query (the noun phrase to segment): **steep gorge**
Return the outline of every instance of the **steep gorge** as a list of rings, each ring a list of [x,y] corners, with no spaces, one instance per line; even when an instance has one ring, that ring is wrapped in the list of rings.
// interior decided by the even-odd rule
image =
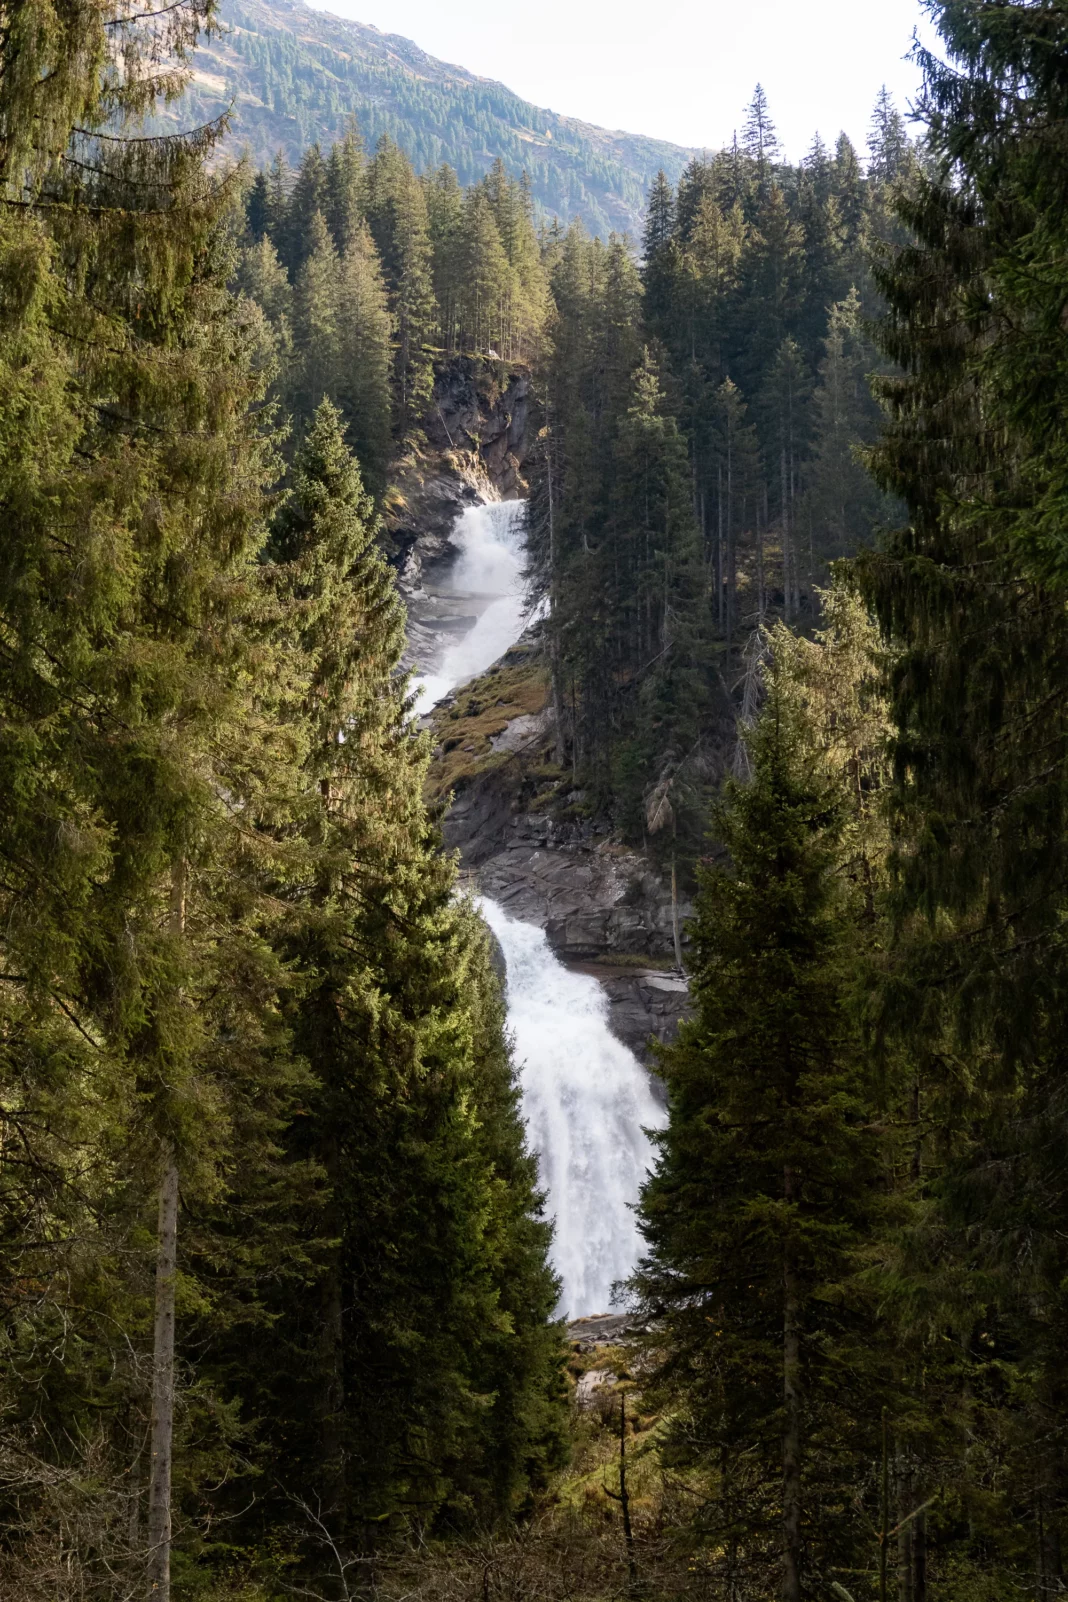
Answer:
[[[443,821],[446,844],[458,851],[470,882],[520,920],[543,929],[555,954],[599,979],[609,998],[611,1027],[624,1043],[649,1062],[649,1038],[670,1039],[686,1007],[686,985],[675,969],[671,891],[648,857],[622,843],[603,819],[588,815],[584,798],[553,765],[553,727],[538,621],[511,607],[515,631],[490,662],[456,675],[457,689],[433,718],[438,744],[431,779],[436,798],[452,797]],[[440,365],[426,424],[426,449],[405,465],[389,521],[409,622],[408,663],[434,678],[446,654],[475,627],[477,607],[490,599],[485,590],[475,600],[464,586],[463,564],[455,537],[466,511],[484,504],[521,499],[527,490],[522,471],[529,453],[530,377],[523,370],[501,370],[467,357]],[[519,555],[502,570],[490,559],[486,570],[504,586],[514,584],[523,566]],[[678,915],[684,923],[689,907],[682,902]]]
[[[438,738],[432,782],[442,799],[453,796],[443,821],[447,843],[459,849],[468,886],[477,895],[505,962],[509,1024],[515,1035],[524,1111],[556,1221],[555,1261],[563,1283],[562,1309],[573,1317],[603,1312],[614,1282],[629,1273],[639,1251],[631,1205],[652,1153],[645,1130],[663,1120],[659,1096],[641,1061],[651,1035],[670,1038],[687,999],[685,979],[667,965],[673,949],[670,895],[645,859],[613,838],[605,822],[579,816],[565,776],[551,769],[552,732],[537,612],[531,613],[524,576],[521,469],[526,447],[526,377],[515,373],[500,387],[465,362],[439,373],[427,454],[409,469],[400,582],[411,614],[409,656],[421,677],[420,707]]]

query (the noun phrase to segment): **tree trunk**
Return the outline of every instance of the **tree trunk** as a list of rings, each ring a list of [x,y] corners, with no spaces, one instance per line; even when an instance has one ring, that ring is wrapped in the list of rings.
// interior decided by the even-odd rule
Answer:
[[[927,1540],[926,1511],[918,1513],[912,1524],[911,1555],[911,1594],[909,1602],[927,1602],[928,1593],[927,1582]]]
[[[163,1168],[160,1185],[157,1242],[148,1525],[149,1560],[148,1569],[150,1602],[170,1602],[171,1499],[172,1457],[175,1390],[175,1298],[179,1180],[177,1159],[171,1142],[163,1142]]]
[[[783,1447],[783,1571],[782,1602],[802,1602],[801,1571],[802,1547],[800,1313],[800,1289],[793,1242],[788,1236],[784,1246],[783,1391],[784,1400]],[[784,1195],[789,1204],[795,1197],[795,1181],[793,1171],[787,1167],[784,1176]]]
[[[671,870],[672,920],[673,941],[676,965],[681,974],[683,971],[683,964],[678,913],[677,878],[675,852],[673,848]]]
[[[321,1289],[320,1359],[322,1366],[320,1437],[324,1510],[331,1518],[333,1533],[339,1534],[336,1522],[343,1512],[345,1500],[345,1471],[342,1423],[344,1395],[343,1307],[339,1248],[333,1247],[330,1253]],[[336,1137],[327,1133],[323,1150],[323,1163],[333,1192],[336,1185],[339,1163]],[[340,1225],[332,1203],[328,1222],[332,1234],[340,1234]]]
[[[626,1422],[625,1393],[621,1393],[620,1426],[620,1499],[630,1580],[634,1583],[637,1577],[633,1534],[630,1516],[629,1496],[626,1478]]]
[[[912,1458],[906,1449],[899,1446],[895,1454],[895,1467],[897,1539],[898,1602],[913,1602],[914,1557],[913,1544],[916,1520],[912,1516],[915,1504],[915,1477]]]
[[[782,506],[783,573],[784,607],[785,618],[788,623],[792,621],[796,614],[793,602],[793,591],[794,579],[791,539],[789,492],[786,451],[784,446],[780,454],[780,490]]]

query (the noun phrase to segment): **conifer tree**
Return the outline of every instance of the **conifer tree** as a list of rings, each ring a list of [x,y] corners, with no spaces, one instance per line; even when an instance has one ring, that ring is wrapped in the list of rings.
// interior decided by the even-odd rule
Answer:
[[[445,165],[424,180],[427,199],[428,223],[432,254],[433,287],[439,315],[440,340],[449,355],[454,351],[459,333],[460,301],[463,289],[461,268],[463,215],[463,194],[453,169]]]
[[[313,143],[305,153],[289,195],[281,228],[280,254],[293,280],[318,242],[315,217],[325,218],[330,208],[328,169],[318,143]]]
[[[858,446],[874,437],[878,424],[878,411],[867,380],[874,353],[862,333],[860,298],[854,287],[844,301],[832,305],[814,399],[814,441],[804,509],[815,559],[824,562],[846,555],[872,542],[878,521],[886,515],[887,505],[858,456]]]
[[[1064,644],[1059,575],[1061,477],[1055,465],[1063,451],[1052,290],[1063,236],[1064,19],[1057,8],[1014,4],[989,10],[936,7],[949,63],[925,54],[924,116],[937,166],[895,194],[896,223],[912,237],[876,274],[889,306],[879,342],[902,372],[879,383],[889,422],[872,457],[880,485],[907,504],[908,522],[858,566],[864,591],[901,651],[892,679],[900,837],[895,854],[899,955],[882,993],[884,1020],[926,1065],[916,1096],[949,1139],[920,1148],[930,1223],[908,1268],[927,1293],[937,1277],[939,1315],[956,1339],[956,1495],[968,1518],[923,1543],[921,1577],[948,1559],[971,1587],[1050,1595],[1063,1583],[1060,1551],[1066,1509],[1061,1385],[1061,1189],[1036,1180],[1063,1117],[1063,959],[1065,748],[1060,706]]]
[[[739,552],[755,541],[757,509],[759,458],[755,427],[747,421],[747,406],[738,387],[727,377],[715,394],[711,422],[711,468],[714,475],[714,539],[713,562],[718,623],[729,642],[737,630],[739,615]]]
[[[839,877],[843,827],[842,794],[816,755],[811,727],[777,667],[772,668],[765,708],[749,740],[751,783],[730,783],[714,820],[731,865],[703,870],[693,934],[696,1017],[660,1055],[671,1111],[656,1170],[642,1192],[641,1219],[649,1250],[635,1281],[644,1306],[657,1317],[663,1379],[683,1403],[672,1429],[671,1457],[709,1471],[715,1491],[708,1511],[726,1590],[774,1591],[788,1602],[799,1602],[820,1576],[855,1567],[867,1531],[849,1502],[828,1492],[862,1446],[875,1450],[866,1352],[874,1310],[853,1276],[879,1212],[879,1155],[859,1046],[849,1009],[850,920]]]
[[[179,1230],[178,1201],[197,1212],[219,1202],[258,1100],[265,1115],[253,1151],[269,1167],[267,1128],[285,1101],[286,1060],[263,1004],[278,971],[261,937],[257,874],[281,870],[271,834],[236,821],[282,804],[289,768],[250,685],[274,666],[257,638],[259,513],[270,460],[248,412],[262,391],[242,314],[228,296],[227,198],[202,171],[216,128],[193,138],[147,143],[128,128],[162,89],[179,89],[181,59],[213,12],[190,5],[139,33],[135,17],[109,45],[106,9],[79,14],[69,29],[7,32],[0,67],[6,196],[3,249],[8,272],[17,262],[25,292],[5,304],[3,491],[9,557],[1,603],[14,671],[4,679],[9,789],[0,831],[20,863],[20,883],[6,885],[6,970],[36,976],[7,1018],[21,1057],[16,1105],[27,1130],[58,1093],[82,1107],[80,1138],[88,1138],[104,1229],[83,1235],[73,1276],[46,1243],[64,1209],[60,1179],[55,1220],[39,1217],[21,1243],[50,1289],[30,1328],[66,1322],[81,1353],[79,1414],[110,1413],[115,1431],[94,1433],[101,1474],[121,1464],[126,1505],[122,1563],[160,1597],[169,1596],[175,1502],[196,1486],[197,1466],[180,1452],[190,1413],[180,1399],[175,1363],[178,1266],[193,1280],[196,1240]],[[28,1379],[44,1410],[26,1421],[25,1446],[39,1463],[48,1407],[61,1409],[40,1486],[85,1474],[79,1425],[61,1410],[68,1381],[53,1356]],[[113,1527],[100,1526],[74,1561],[105,1568],[116,1555]],[[129,1476],[142,1430],[151,1446],[147,1488]],[[154,1299],[144,1248],[156,1231]],[[155,66],[173,52],[180,66],[161,80]],[[62,1041],[67,1028],[89,1053],[79,1059]],[[39,1513],[44,1531],[56,1510],[45,1493]]]
[[[305,772],[305,793],[316,817],[316,883],[297,901],[282,950],[309,982],[295,984],[288,1006],[295,1037],[319,1082],[296,1138],[311,1143],[329,1181],[328,1244],[322,1250],[317,1315],[297,1303],[281,1309],[288,1350],[303,1351],[300,1387],[276,1369],[273,1401],[295,1488],[309,1474],[337,1538],[355,1541],[365,1520],[389,1519],[404,1512],[509,1513],[559,1449],[558,1347],[548,1319],[558,1290],[545,1261],[548,1239],[521,1134],[499,1000],[480,925],[451,901],[454,868],[440,853],[421,801],[426,749],[407,722],[405,681],[397,674],[405,623],[390,572],[378,549],[373,509],[342,436],[340,415],[326,400],[319,407],[297,461],[292,495],[272,539],[275,584],[284,603],[284,631],[311,666],[305,697],[314,719]]]
[[[474,186],[466,194],[461,228],[460,271],[460,335],[463,345],[477,354],[505,344],[506,321],[513,294],[513,274],[503,246],[488,195],[481,186]]]
[[[675,229],[675,196],[662,169],[657,175],[650,190],[643,241],[643,257],[642,276],[645,293],[646,316],[651,327],[660,337],[664,337],[670,314],[676,266]]]
[[[308,224],[303,262],[296,276],[293,291],[293,327],[296,361],[288,379],[288,402],[293,415],[302,422],[309,419],[325,395],[335,394],[341,379],[339,325],[341,305],[341,272],[339,259],[322,214],[316,210]]]
[[[762,194],[769,183],[774,165],[782,158],[781,146],[771,116],[766,94],[762,86],[758,83],[747,111],[743,131],[742,147],[746,155],[755,163],[758,188]]]
[[[415,427],[432,388],[432,364],[427,346],[436,322],[431,269],[431,251],[426,196],[405,155],[384,135],[366,171],[366,217],[380,257],[389,297],[394,339],[393,384],[395,434],[402,439]]]
[[[337,326],[339,370],[335,398],[345,420],[346,437],[360,465],[366,486],[378,502],[385,492],[391,450],[390,427],[390,322],[386,289],[371,235],[365,224],[358,225],[340,262]]]
[[[879,92],[873,112],[868,140],[870,176],[883,183],[891,181],[899,175],[905,166],[909,151],[909,141],[903,118],[896,108],[887,88],[884,84]]]
[[[347,127],[344,137],[332,146],[327,162],[324,215],[337,252],[343,257],[355,241],[362,225],[364,152],[359,132],[353,118]]]
[[[812,388],[801,351],[794,339],[786,339],[777,354],[760,395],[767,464],[772,470],[772,506],[777,505],[782,551],[782,567],[785,617],[788,622],[800,613],[803,574],[811,585],[812,552],[803,543],[804,520],[800,517],[801,473],[810,439],[811,421],[809,406]],[[778,482],[774,478],[775,464],[778,468]]]
[[[777,182],[766,185],[756,210],[754,224],[748,233],[740,270],[745,287],[745,298],[741,316],[742,348],[738,366],[740,380],[747,389],[755,386],[759,376],[792,328],[802,303],[805,235],[801,224],[792,217],[788,198]]]

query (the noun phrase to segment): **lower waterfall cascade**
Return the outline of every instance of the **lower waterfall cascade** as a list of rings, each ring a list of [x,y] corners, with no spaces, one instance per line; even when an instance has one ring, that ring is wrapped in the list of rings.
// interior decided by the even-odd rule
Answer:
[[[568,970],[553,953],[543,929],[511,918],[497,902],[482,898],[478,906],[505,955],[507,1022],[513,1034],[523,1113],[555,1230],[551,1258],[562,1285],[559,1313],[571,1319],[608,1311],[614,1283],[627,1277],[637,1262],[641,1246],[633,1206],[654,1152],[647,1130],[662,1126],[666,1118],[644,1067],[608,1027],[608,999],[596,978]],[[452,690],[484,672],[518,639],[527,620],[520,503],[506,501],[466,509],[453,540],[460,552],[448,576],[448,591],[481,607],[469,630],[447,646],[435,667],[419,678],[416,712],[425,713]]]
[[[561,1312],[572,1318],[608,1310],[614,1282],[628,1276],[638,1259],[641,1244],[632,1205],[654,1152],[646,1130],[663,1125],[665,1114],[654,1095],[649,1076],[632,1052],[612,1034],[607,1022],[608,1001],[597,978],[569,970],[556,957],[543,930],[511,918],[497,903],[483,898],[480,909],[503,952],[507,967],[506,999],[509,1028],[513,1031],[523,1109],[531,1145],[538,1154],[540,1179],[556,1222],[552,1258],[562,1282]]]

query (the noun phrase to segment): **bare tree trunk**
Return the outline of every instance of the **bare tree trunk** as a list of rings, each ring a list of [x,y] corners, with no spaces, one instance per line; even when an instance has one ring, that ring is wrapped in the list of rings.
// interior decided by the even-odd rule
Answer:
[[[683,971],[683,964],[678,912],[677,877],[675,852],[673,848],[671,870],[672,922],[673,941],[676,965],[681,974]]]
[[[783,1450],[783,1570],[782,1602],[802,1602],[801,1569],[802,1547],[801,1437],[800,1306],[800,1287],[792,1239],[788,1238],[784,1248],[783,1391],[784,1401]],[[784,1174],[784,1196],[788,1203],[794,1199],[795,1181],[793,1171],[787,1167]]]
[[[896,1454],[897,1510],[898,1523],[897,1546],[898,1592],[899,1602],[914,1602],[914,1544],[916,1519],[911,1518],[915,1499],[913,1467],[909,1456],[899,1448]]]
[[[158,1208],[152,1396],[148,1498],[148,1572],[150,1602],[170,1602],[170,1569],[172,1522],[171,1499],[175,1397],[175,1333],[179,1175],[177,1157],[172,1140],[165,1134],[161,1141],[161,1172]],[[180,860],[173,867],[169,927],[176,939],[184,936],[186,917],[186,863]]]
[[[724,528],[722,466],[717,466],[717,532],[715,558],[717,602],[717,620],[721,633],[725,626],[724,604]]]
[[[605,1487],[606,1495],[620,1503],[622,1516],[630,1582],[633,1587],[637,1581],[637,1570],[633,1532],[630,1514],[630,1502],[627,1481],[626,1436],[626,1392],[620,1394],[620,1449],[619,1464],[620,1490],[618,1494]]]
[[[890,1534],[890,1501],[888,1433],[886,1408],[882,1414],[881,1504],[881,1521],[879,1533],[879,1602],[888,1602],[888,1549]]]
[[[345,1470],[342,1419],[344,1404],[343,1308],[339,1249],[335,1246],[331,1250],[321,1289],[322,1315],[319,1342],[323,1381],[320,1399],[320,1436],[324,1515],[335,1515],[331,1522],[332,1533],[337,1534],[336,1519],[343,1511],[345,1499]],[[323,1163],[333,1192],[336,1185],[339,1164],[337,1142],[333,1134],[327,1134],[323,1151]],[[340,1234],[340,1226],[332,1203],[328,1222],[333,1234]]]
[[[172,1448],[175,1398],[175,1296],[179,1183],[178,1165],[172,1143],[163,1142],[163,1168],[160,1185],[158,1218],[148,1519],[149,1564],[148,1571],[150,1602],[170,1602]]]
[[[629,1496],[626,1479],[626,1426],[625,1393],[621,1393],[621,1403],[620,1420],[620,1498],[630,1578],[633,1584],[637,1577],[633,1534],[630,1516]]]
[[[928,1593],[927,1580],[927,1538],[926,1511],[922,1511],[917,1514],[912,1526],[911,1557],[911,1580],[912,1588],[909,1602],[927,1602]]]
[[[790,514],[786,454],[785,446],[780,452],[780,489],[782,505],[783,573],[784,606],[785,618],[789,624],[795,614],[793,604],[793,570],[791,546]]]

